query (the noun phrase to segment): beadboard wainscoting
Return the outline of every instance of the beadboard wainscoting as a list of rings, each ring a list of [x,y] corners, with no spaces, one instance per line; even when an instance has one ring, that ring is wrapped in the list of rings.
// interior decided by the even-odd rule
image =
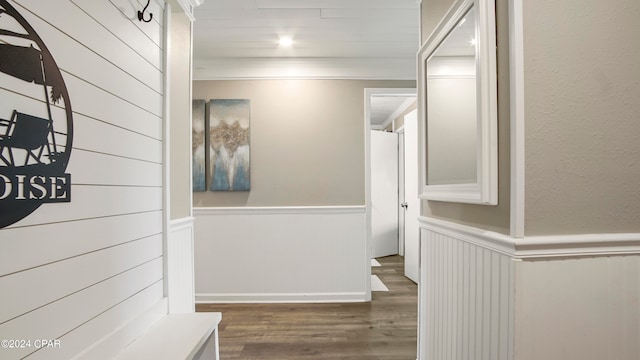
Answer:
[[[195,287],[197,303],[264,302],[353,302],[366,301],[368,254],[366,250],[366,214],[364,206],[343,206],[323,207],[273,207],[195,208]]]
[[[418,359],[440,360],[457,359],[497,359],[520,360],[547,359],[640,359],[640,346],[636,343],[640,335],[640,234],[603,234],[540,236],[519,238],[427,217],[420,217],[421,239]]]
[[[421,232],[419,298],[419,359],[439,360],[458,359],[490,359],[494,360],[513,359],[513,319],[514,275],[515,267],[512,258],[498,251],[494,248],[467,241],[463,237],[429,226],[428,219],[421,218]]]
[[[169,313],[190,313],[195,311],[194,284],[193,237],[194,237],[193,228],[194,217],[188,217],[183,219],[173,220],[170,223],[169,233],[167,241],[167,293],[169,300]]]

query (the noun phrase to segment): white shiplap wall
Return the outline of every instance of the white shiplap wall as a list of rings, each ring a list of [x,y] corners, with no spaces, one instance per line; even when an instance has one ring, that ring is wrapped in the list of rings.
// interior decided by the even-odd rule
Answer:
[[[60,68],[70,95],[74,122],[73,150],[67,171],[72,176],[72,203],[45,204],[25,219],[0,231],[0,339],[32,339],[32,346],[19,349],[0,349],[0,359],[69,359],[111,334],[124,324],[142,314],[163,298],[162,188],[163,70],[163,9],[153,1],[149,10],[155,14],[151,23],[137,22],[136,12],[144,6],[127,0],[20,0],[10,2],[34,28],[45,43]],[[38,102],[0,81],[0,114],[9,114],[18,103],[22,106],[42,106]],[[35,348],[34,339],[60,339],[60,348]]]

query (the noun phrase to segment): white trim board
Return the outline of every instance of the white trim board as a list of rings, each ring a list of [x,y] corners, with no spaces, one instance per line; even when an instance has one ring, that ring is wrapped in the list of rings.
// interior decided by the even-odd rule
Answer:
[[[196,304],[213,304],[236,303],[338,303],[363,302],[365,297],[365,292],[359,293],[356,292],[352,293],[297,293],[293,294],[281,293],[276,293],[272,294],[266,293],[249,293],[227,294],[196,294]]]
[[[520,238],[442,220],[423,216],[419,218],[420,227],[429,230],[449,236],[511,257],[515,259],[528,259],[558,257],[598,256],[640,254],[640,233],[618,233],[596,234],[561,235],[535,236]]]
[[[361,213],[365,213],[365,205],[355,205],[353,206],[293,206],[271,207],[197,207],[193,208],[194,216],[203,215],[253,215],[276,214],[340,214]]]
[[[524,238],[525,228],[524,222],[525,196],[525,114],[524,75],[523,0],[509,0],[509,34],[510,102],[511,160],[510,167],[511,197],[510,202],[511,224],[510,235],[516,238]]]

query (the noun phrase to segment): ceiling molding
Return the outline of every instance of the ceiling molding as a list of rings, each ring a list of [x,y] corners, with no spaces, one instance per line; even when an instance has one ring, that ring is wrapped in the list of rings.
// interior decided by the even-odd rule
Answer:
[[[415,81],[415,60],[411,59],[392,58],[386,59],[366,58],[362,59],[344,58],[217,58],[203,62],[194,61],[193,79],[198,80],[247,79],[343,79],[380,80],[410,80]]]
[[[414,96],[406,99],[382,124],[383,129],[388,127],[391,123],[410,107],[412,104],[416,102],[417,98],[418,97]]]
[[[173,5],[178,5],[189,18],[192,22],[195,21],[194,11],[196,7],[201,6],[204,2],[204,0],[168,0],[168,4],[169,3]]]

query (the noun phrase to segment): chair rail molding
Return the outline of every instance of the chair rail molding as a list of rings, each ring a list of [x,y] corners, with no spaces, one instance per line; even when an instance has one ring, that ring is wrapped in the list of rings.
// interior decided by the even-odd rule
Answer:
[[[423,216],[419,218],[421,228],[433,231],[507,255],[515,259],[523,259],[553,257],[572,257],[640,254],[640,233],[613,233],[591,234],[554,235],[515,237],[452,222]]]

